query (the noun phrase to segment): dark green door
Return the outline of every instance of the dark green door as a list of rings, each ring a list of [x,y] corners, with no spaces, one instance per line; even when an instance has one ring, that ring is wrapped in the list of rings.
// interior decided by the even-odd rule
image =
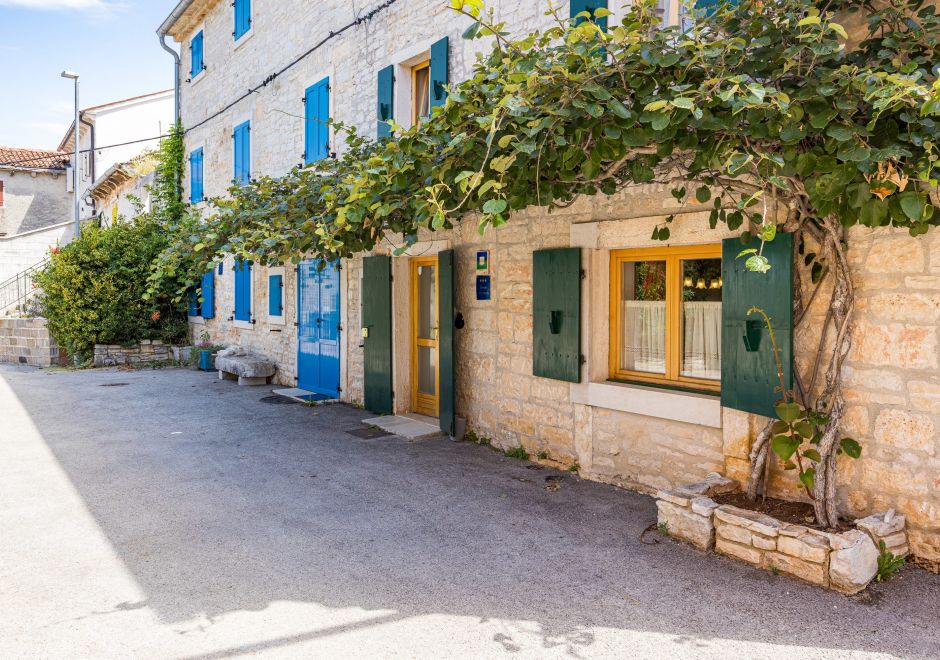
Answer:
[[[455,341],[455,287],[454,254],[452,249],[438,253],[438,279],[439,329],[439,381],[440,385],[439,418],[441,430],[451,436],[456,434],[456,394]]]
[[[379,255],[363,258],[362,302],[362,320],[364,351],[364,405],[366,409],[381,414],[391,414],[393,410],[392,375],[391,288],[391,257]]]

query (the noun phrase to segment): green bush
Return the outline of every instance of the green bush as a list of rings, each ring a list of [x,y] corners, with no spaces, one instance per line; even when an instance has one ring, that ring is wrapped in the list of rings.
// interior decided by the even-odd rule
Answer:
[[[145,339],[159,339],[169,343],[179,342],[187,336],[186,312],[182,304],[173,302],[170,296],[160,293],[145,300],[148,278],[155,258],[167,245],[165,234],[153,218],[143,215],[130,222],[119,223],[107,228],[84,226],[79,238],[61,249],[53,250],[49,265],[37,278],[37,285],[43,289],[44,312],[51,332],[58,342],[71,353],[87,359],[96,343],[115,344],[133,344]]]

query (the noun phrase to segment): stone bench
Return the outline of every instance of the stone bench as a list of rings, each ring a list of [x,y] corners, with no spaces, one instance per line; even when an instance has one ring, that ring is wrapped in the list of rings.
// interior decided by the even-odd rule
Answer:
[[[268,384],[275,373],[276,367],[274,362],[262,355],[241,349],[230,349],[221,350],[216,356],[215,364],[220,380],[237,380],[240,386],[255,386]]]

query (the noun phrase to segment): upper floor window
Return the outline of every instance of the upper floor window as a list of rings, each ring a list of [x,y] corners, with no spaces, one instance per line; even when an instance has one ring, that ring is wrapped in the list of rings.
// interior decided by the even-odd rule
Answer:
[[[234,0],[234,29],[233,36],[236,41],[246,34],[251,28],[252,21],[251,16],[251,0]]]
[[[200,30],[193,38],[190,43],[191,59],[191,68],[190,77],[192,81],[206,69],[204,61],[204,33]]]
[[[412,124],[416,125],[422,120],[430,116],[430,60],[425,60],[412,68],[411,74],[412,80]]]
[[[233,158],[234,164],[233,179],[236,184],[244,185],[250,182],[251,162],[250,135],[250,121],[247,121],[235,127],[233,134]]]
[[[610,379],[716,391],[720,389],[722,310],[722,245],[701,245],[615,251],[611,253],[610,296],[611,306]]]

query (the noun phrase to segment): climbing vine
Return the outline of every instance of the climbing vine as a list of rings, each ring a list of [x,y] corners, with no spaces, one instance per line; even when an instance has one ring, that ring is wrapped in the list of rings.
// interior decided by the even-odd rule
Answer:
[[[395,139],[372,141],[350,126],[334,123],[334,130],[346,140],[342,154],[276,178],[262,176],[214,201],[206,218],[184,215],[151,280],[156,288],[164,277],[186,276],[192,281],[226,253],[272,265],[313,255],[347,258],[393,236],[410,246],[420,229],[447,230],[468,214],[477,214],[480,231],[507,223],[511,212],[528,206],[565,207],[581,195],[610,194],[636,184],[667,183],[686,210],[708,209],[712,229],[720,223],[741,234],[748,268],[758,274],[769,269],[762,247],[782,230],[795,233],[799,250],[794,317],[798,333],[818,295],[831,296],[818,351],[807,372],[797,373],[794,397],[822,420],[813,488],[819,523],[835,525],[835,461],[842,410],[841,367],[849,349],[854,292],[847,258],[846,230],[853,226],[905,228],[915,237],[939,223],[938,174],[940,20],[933,5],[920,0],[855,1],[747,0],[695,15],[690,28],[662,27],[652,0],[635,1],[620,24],[601,31],[586,12],[574,21],[552,9],[553,26],[515,39],[480,0],[453,0],[454,10],[473,19],[465,38],[491,40],[492,48],[475,63],[470,78],[453,88],[445,105],[415,128],[395,127]],[[764,482],[772,432],[770,424],[753,443],[750,491],[756,494]],[[852,40],[840,20],[862,18],[862,38]],[[672,215],[654,230],[653,239],[669,240]]]

